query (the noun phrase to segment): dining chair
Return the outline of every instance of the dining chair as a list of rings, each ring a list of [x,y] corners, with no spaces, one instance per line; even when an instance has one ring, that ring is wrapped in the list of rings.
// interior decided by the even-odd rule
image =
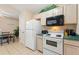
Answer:
[[[2,44],[7,42],[9,45],[9,38],[8,33],[4,34],[3,32],[0,32],[0,44],[2,45],[4,45]]]

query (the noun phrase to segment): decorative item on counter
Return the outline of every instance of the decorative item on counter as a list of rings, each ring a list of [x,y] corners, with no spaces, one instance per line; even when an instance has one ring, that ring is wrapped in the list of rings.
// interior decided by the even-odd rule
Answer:
[[[42,34],[48,34],[48,30],[42,30]]]
[[[68,36],[68,33],[66,32],[63,34],[66,36]]]
[[[76,36],[77,35],[75,31],[73,29],[72,32],[69,34],[72,36]]]

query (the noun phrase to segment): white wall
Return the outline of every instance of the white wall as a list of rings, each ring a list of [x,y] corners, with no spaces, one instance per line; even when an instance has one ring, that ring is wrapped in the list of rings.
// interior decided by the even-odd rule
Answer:
[[[2,17],[0,17],[0,29],[3,31],[8,32],[6,31],[12,32],[16,29],[19,24],[19,20],[14,18]]]
[[[25,19],[26,20],[31,20],[32,19],[34,14],[30,11],[26,10],[25,10],[21,12],[20,13],[20,18],[22,15]]]

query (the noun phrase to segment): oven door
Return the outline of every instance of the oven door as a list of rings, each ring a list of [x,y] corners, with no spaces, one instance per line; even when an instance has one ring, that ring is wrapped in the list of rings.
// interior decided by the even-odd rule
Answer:
[[[49,50],[53,52],[55,52],[59,54],[63,54],[63,39],[51,38],[47,38],[47,37],[43,39],[43,46],[44,48]]]

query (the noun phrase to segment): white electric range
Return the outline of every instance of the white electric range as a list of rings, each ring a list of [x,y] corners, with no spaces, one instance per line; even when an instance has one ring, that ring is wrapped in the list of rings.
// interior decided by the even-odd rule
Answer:
[[[47,35],[43,37],[43,54],[46,55],[63,55],[64,53],[64,46],[63,42],[64,44],[63,36],[63,32],[53,32],[49,35]]]

